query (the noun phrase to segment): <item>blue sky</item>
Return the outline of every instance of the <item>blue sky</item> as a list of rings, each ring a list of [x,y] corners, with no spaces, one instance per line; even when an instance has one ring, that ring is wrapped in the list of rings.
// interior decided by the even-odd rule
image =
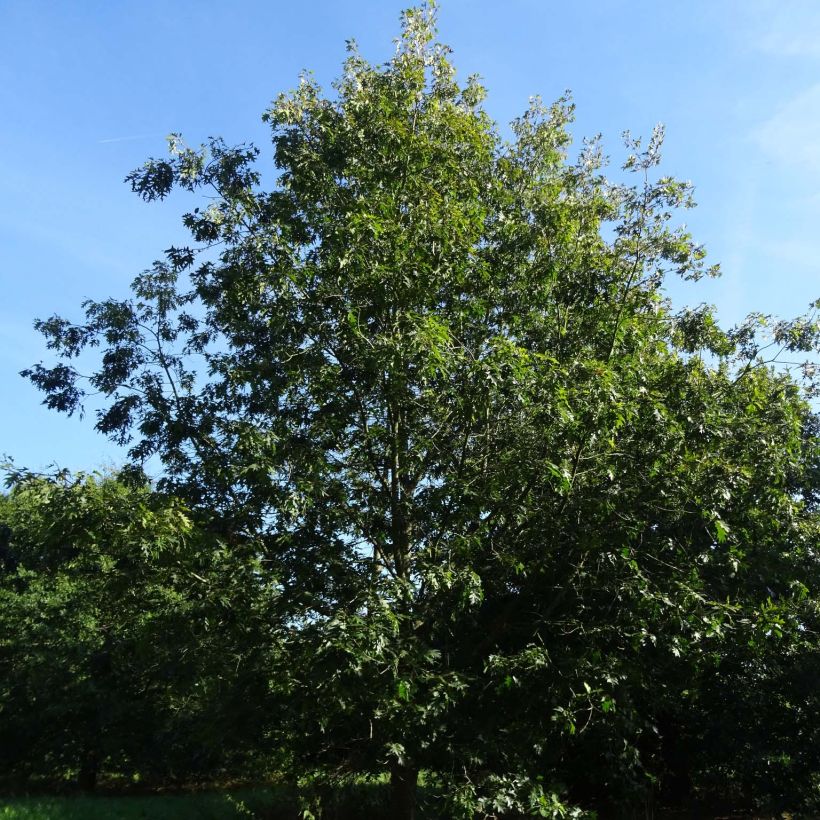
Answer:
[[[235,0],[231,2],[131,0],[0,0],[0,451],[37,470],[53,462],[76,470],[118,464],[120,451],[93,431],[93,417],[67,419],[40,406],[41,396],[16,373],[49,355],[31,326],[33,318],[58,313],[79,318],[83,299],[126,295],[131,278],[184,235],[177,216],[191,203],[175,198],[163,204],[143,205],[122,182],[124,175],[150,155],[163,155],[167,133],[180,131],[191,144],[216,134],[231,142],[255,140],[269,161],[267,133],[259,117],[276,93],[293,87],[305,67],[327,86],[338,72],[347,38],[356,38],[364,55],[379,62],[390,55],[403,2],[391,0]],[[685,216],[690,228],[724,270],[722,280],[677,289],[677,301],[716,303],[724,320],[732,323],[753,309],[792,316],[820,295],[820,4],[813,0],[690,0],[686,3],[637,0],[443,0],[440,15],[441,39],[451,45],[460,75],[479,72],[489,89],[488,110],[502,125],[521,113],[534,93],[550,100],[571,88],[577,107],[576,135],[601,134],[614,160],[621,156],[621,131],[647,135],[657,121],[667,124],[666,171],[695,183],[699,208]]]

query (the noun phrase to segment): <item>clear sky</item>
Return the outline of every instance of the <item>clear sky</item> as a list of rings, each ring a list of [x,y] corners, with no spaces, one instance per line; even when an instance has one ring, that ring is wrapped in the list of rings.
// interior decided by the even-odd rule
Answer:
[[[132,277],[185,235],[177,217],[191,202],[140,203],[121,179],[150,155],[163,155],[167,133],[181,131],[190,144],[218,134],[230,142],[254,140],[271,159],[261,114],[276,93],[294,87],[301,69],[311,69],[325,86],[337,75],[347,38],[356,38],[364,55],[378,62],[392,54],[402,0],[175,0],[0,0],[0,451],[37,470],[53,462],[76,470],[117,464],[120,452],[93,430],[93,418],[65,418],[40,406],[41,396],[17,374],[20,369],[49,356],[31,321],[54,313],[79,318],[82,300],[126,295]],[[667,124],[666,170],[695,183],[700,206],[685,219],[724,271],[723,279],[679,290],[677,300],[715,302],[724,321],[734,322],[753,309],[793,316],[820,295],[820,2],[813,0],[441,0],[440,38],[452,46],[459,74],[480,73],[489,89],[488,110],[502,125],[524,111],[533,93],[550,100],[571,88],[577,107],[576,135],[602,134],[613,159],[621,156],[621,131],[647,135],[656,121]]]

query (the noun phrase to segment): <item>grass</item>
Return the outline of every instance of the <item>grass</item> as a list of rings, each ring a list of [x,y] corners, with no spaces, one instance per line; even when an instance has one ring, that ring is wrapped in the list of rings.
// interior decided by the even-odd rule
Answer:
[[[95,795],[0,797],[0,820],[298,820],[301,816],[297,808],[294,792],[287,787],[274,787],[203,791],[168,794]],[[370,782],[352,785],[334,794],[322,813],[329,820],[383,820],[386,815],[386,784]],[[431,820],[440,816],[429,803],[421,789],[418,820]]]
[[[204,792],[168,795],[29,797],[0,798],[0,820],[253,820],[289,820],[296,817],[295,811],[289,810],[281,795],[268,788],[233,792]]]
[[[273,788],[257,788],[232,791],[203,791],[172,794],[125,795],[0,797],[0,820],[298,820],[301,816],[295,806],[292,792]],[[361,787],[354,787],[344,800],[326,809],[322,816],[332,820],[385,820],[384,790],[376,784],[368,784]],[[718,813],[695,813],[668,810],[655,813],[656,820],[688,820],[695,818],[719,817]],[[418,813],[419,820],[440,820],[441,816],[422,798]],[[751,820],[762,815],[728,814],[734,818],[746,817]]]

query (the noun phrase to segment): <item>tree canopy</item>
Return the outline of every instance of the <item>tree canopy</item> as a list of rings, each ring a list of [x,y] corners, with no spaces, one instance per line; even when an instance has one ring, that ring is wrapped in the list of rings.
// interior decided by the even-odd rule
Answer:
[[[196,148],[172,136],[169,158],[151,160],[127,177],[135,193],[150,202],[180,188],[201,197],[183,220],[192,237],[135,279],[131,299],[86,302],[80,323],[55,316],[36,323],[60,361],[25,371],[57,411],[79,412],[89,394],[105,396],[96,429],[130,448],[128,473],[138,475],[149,458],[162,464],[157,490],[179,497],[223,544],[255,562],[247,581],[274,590],[266,604],[274,697],[271,731],[294,770],[337,780],[392,771],[393,818],[412,818],[417,775],[440,787],[452,814],[566,816],[569,804],[588,809],[633,805],[657,789],[727,790],[777,802],[776,790],[819,775],[816,715],[805,674],[817,660],[818,443],[810,358],[820,335],[814,313],[788,323],[757,315],[723,330],[709,307],[677,309],[664,289],[670,275],[692,280],[719,273],[677,218],[692,203],[692,187],[659,172],[662,128],[646,142],[629,137],[622,172],[605,176],[606,158],[597,139],[572,152],[570,98],[548,105],[535,98],[506,138],[483,108],[485,92],[475,76],[459,83],[447,48],[435,42],[435,8],[406,11],[395,55],[383,65],[368,64],[354,46],[330,95],[305,74],[296,90],[278,97],[263,117],[271,127],[277,183],[263,187],[258,148],[212,140]],[[755,713],[803,730],[755,740]],[[87,348],[99,349],[98,369],[82,377],[74,361]],[[800,799],[817,800],[816,786],[803,785]],[[788,686],[794,696],[762,696]]]
[[[160,783],[240,773],[252,749],[254,766],[260,765],[267,681],[268,658],[259,657],[271,648],[264,604],[266,588],[252,576],[252,563],[198,528],[180,501],[161,497],[145,486],[128,485],[112,476],[37,476],[23,471],[12,474],[13,489],[0,506],[0,784],[10,779],[56,784],[75,777],[83,788],[93,788],[99,774],[115,773],[121,783]]]

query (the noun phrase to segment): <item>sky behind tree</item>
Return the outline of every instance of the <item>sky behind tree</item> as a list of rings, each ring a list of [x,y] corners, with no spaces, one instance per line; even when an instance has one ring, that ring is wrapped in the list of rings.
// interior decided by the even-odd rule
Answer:
[[[191,145],[218,134],[228,142],[253,141],[260,147],[268,183],[275,178],[267,129],[259,118],[275,95],[296,85],[300,71],[308,68],[328,91],[345,57],[345,41],[353,37],[371,62],[389,58],[398,30],[402,0],[311,0],[298,4],[276,0],[137,2],[0,0],[0,338],[0,451],[37,470],[53,462],[77,470],[118,463],[120,451],[93,430],[93,416],[68,419],[41,406],[41,395],[17,373],[38,360],[51,361],[31,321],[56,313],[80,319],[83,299],[127,296],[130,280],[170,246],[187,240],[178,218],[194,200],[176,195],[164,203],[145,205],[121,181],[148,157],[165,155],[167,134],[180,131]],[[443,0],[439,15],[441,40],[452,46],[460,77],[480,73],[489,92],[486,108],[502,129],[525,110],[532,94],[550,101],[570,89],[578,108],[573,133],[579,138],[601,133],[615,173],[623,153],[621,131],[648,136],[655,122],[664,122],[667,132],[663,171],[694,182],[699,207],[685,216],[693,234],[725,272],[719,281],[677,287],[672,295],[677,303],[714,302],[724,322],[733,323],[755,309],[791,317],[820,295],[820,8],[814,0],[695,0],[685,4],[638,0],[586,0],[570,3],[551,0]]]

